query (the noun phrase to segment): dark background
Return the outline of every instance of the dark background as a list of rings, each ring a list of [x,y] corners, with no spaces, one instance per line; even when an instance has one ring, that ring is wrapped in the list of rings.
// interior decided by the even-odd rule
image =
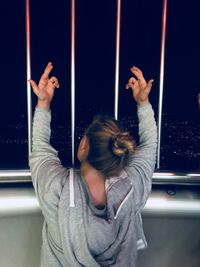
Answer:
[[[199,143],[200,139],[199,112],[197,100],[197,94],[200,90],[200,63],[199,12],[200,4],[196,0],[186,1],[168,1],[165,65],[161,158],[161,170],[199,170],[200,150]],[[76,148],[85,127],[96,113],[103,112],[113,115],[114,111],[115,52],[116,24],[116,0],[91,1],[76,0]],[[28,168],[27,124],[26,53],[25,14],[25,1],[8,0],[2,2],[0,8],[1,12],[0,23],[1,27],[0,62],[1,77],[0,134],[0,168],[5,169]],[[53,117],[52,128],[52,143],[59,152],[61,159],[65,165],[71,165],[70,116],[70,59],[71,4],[70,0],[50,1],[45,0],[41,1],[31,1],[31,56],[32,78],[37,82],[48,61],[52,61],[54,65],[53,75],[57,76],[60,81],[60,88],[56,93],[52,106]],[[125,91],[125,85],[130,76],[130,68],[134,65],[142,69],[147,80],[153,78],[155,82],[151,93],[151,100],[157,118],[159,89],[162,8],[163,2],[159,0],[150,1],[146,0],[124,0],[122,4],[121,27],[120,72],[119,117],[136,136],[136,106],[131,96],[131,92]],[[33,94],[33,110],[36,103],[36,99]]]

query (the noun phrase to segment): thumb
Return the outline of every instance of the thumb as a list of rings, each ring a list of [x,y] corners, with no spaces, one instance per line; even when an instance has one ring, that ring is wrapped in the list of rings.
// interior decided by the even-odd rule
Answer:
[[[30,79],[31,80],[28,80],[30,83],[35,94],[38,95],[39,93],[39,89],[36,83],[34,82],[36,81],[34,81]]]
[[[146,89],[146,90],[150,92],[151,89],[154,81],[152,78],[148,83]]]

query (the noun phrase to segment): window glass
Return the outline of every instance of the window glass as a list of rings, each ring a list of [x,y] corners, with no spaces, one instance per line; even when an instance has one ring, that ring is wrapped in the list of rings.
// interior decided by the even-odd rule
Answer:
[[[70,66],[71,58],[70,54],[71,24],[71,10],[70,1],[59,1],[59,3],[54,1],[50,2],[46,0],[41,1],[31,1],[31,39],[32,79],[38,81],[44,69],[49,61],[53,62],[54,68],[51,75],[58,77],[60,84],[60,88],[56,92],[51,106],[52,114],[52,130],[51,143],[59,153],[59,156],[63,164],[67,166],[71,165],[71,121],[70,117],[71,112],[70,84]],[[33,93],[33,109],[35,108],[36,102],[36,98]]]
[[[26,83],[26,60],[25,17],[25,12],[24,0],[19,6],[18,1],[1,1],[1,14],[0,18],[1,32],[0,56],[1,60],[1,89],[0,122],[0,169],[21,169],[28,168],[28,163],[27,122],[27,104],[26,98],[27,94]]]
[[[161,150],[160,170],[199,170],[200,154],[200,124],[198,95],[200,91],[199,67],[200,55],[200,40],[198,36],[198,16],[199,6],[198,1],[191,0],[190,5],[183,1],[168,1],[167,30],[166,39],[164,89],[162,123]],[[114,115],[114,109],[116,21],[117,1],[113,0],[93,1],[86,1],[76,0],[76,7],[76,91],[75,104],[76,108],[75,143],[76,150],[86,127],[95,114],[103,113]],[[12,0],[2,2],[0,19],[2,39],[0,52],[1,62],[2,102],[0,106],[0,169],[19,169],[28,168],[27,113],[26,62],[25,7],[25,1],[20,1],[20,4]],[[31,57],[32,77],[37,83],[47,63],[52,60],[54,67],[53,75],[59,77],[60,87],[51,106],[52,112],[52,134],[51,143],[58,151],[63,164],[67,166],[71,165],[71,95],[70,91],[71,37],[71,1],[62,0],[57,3],[45,0],[41,1],[31,1]],[[161,31],[162,15],[162,1],[157,0],[153,2],[145,0],[135,1],[130,1],[121,2],[121,28],[119,94],[119,117],[131,132],[138,142],[136,107],[130,92],[125,90],[126,83],[131,75],[130,68],[134,65],[142,69],[147,80],[152,78],[155,80],[150,97],[157,118],[159,87]],[[33,111],[36,104],[36,98],[33,93]]]
[[[77,149],[80,139],[84,132],[85,128],[91,121],[94,115],[101,113],[105,114],[114,115],[114,109],[115,65],[115,43],[116,21],[116,1],[110,1],[104,0],[102,1],[76,1],[76,80],[76,147]]]
[[[167,28],[166,43],[165,78],[164,89],[163,111],[162,130],[161,163],[161,169],[178,170],[182,171],[189,170],[199,170],[200,154],[200,118],[198,102],[198,94],[200,91],[200,71],[199,67],[200,55],[199,46],[200,48],[199,29],[199,23],[198,19],[199,15],[199,5],[198,1],[191,1],[189,5],[184,1],[176,0],[178,1],[169,1],[168,6]]]
[[[122,2],[121,34],[121,45],[120,68],[119,115],[119,117],[124,123],[138,142],[138,138],[137,133],[138,133],[137,122],[136,104],[133,99],[131,91],[125,90],[125,86],[128,80],[132,75],[130,69],[133,65],[138,67],[142,70],[146,80],[154,79],[154,82],[150,96],[150,100],[154,109],[156,116],[157,114],[159,88],[160,57],[161,32],[162,14],[162,1],[154,1],[153,5],[151,1],[142,0],[140,1],[128,1]]]

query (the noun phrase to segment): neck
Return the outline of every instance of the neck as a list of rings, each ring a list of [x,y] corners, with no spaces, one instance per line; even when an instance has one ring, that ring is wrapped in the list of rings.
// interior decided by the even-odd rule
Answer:
[[[84,178],[87,183],[88,183],[100,180],[104,182],[105,181],[105,177],[98,171],[91,166],[87,161],[83,161],[85,162],[81,162],[81,174]]]
[[[87,183],[94,206],[104,206],[106,203],[106,195],[105,182],[105,178],[100,172],[95,169],[86,161],[87,162],[81,162],[81,174],[84,178],[85,182]]]

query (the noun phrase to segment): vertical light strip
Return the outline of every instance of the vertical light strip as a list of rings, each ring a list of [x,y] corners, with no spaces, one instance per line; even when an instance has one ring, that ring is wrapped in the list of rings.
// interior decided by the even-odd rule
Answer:
[[[158,144],[157,163],[157,167],[159,170],[160,166],[160,157],[161,139],[161,131],[162,113],[163,96],[164,78],[164,74],[165,56],[165,51],[166,33],[166,29],[167,11],[167,0],[163,0],[163,5],[162,24],[162,29],[161,46],[161,50],[160,69],[160,75],[159,94],[159,101],[158,120]]]
[[[75,0],[72,0],[71,3],[71,132],[72,150],[72,165],[74,165],[74,160],[75,142]]]
[[[31,91],[31,87],[29,82],[28,81],[31,77],[31,62],[30,49],[31,51],[30,44],[30,0],[25,0],[26,2],[26,6],[25,10],[26,14],[26,59],[27,77],[27,106],[28,124],[28,155],[30,155],[32,148],[31,149],[32,139],[32,110]]]
[[[117,3],[117,11],[116,28],[116,54],[115,71],[115,103],[114,112],[114,116],[117,121],[118,118],[118,112],[119,94],[119,66],[120,48],[120,32],[121,14],[121,0],[118,0]]]

